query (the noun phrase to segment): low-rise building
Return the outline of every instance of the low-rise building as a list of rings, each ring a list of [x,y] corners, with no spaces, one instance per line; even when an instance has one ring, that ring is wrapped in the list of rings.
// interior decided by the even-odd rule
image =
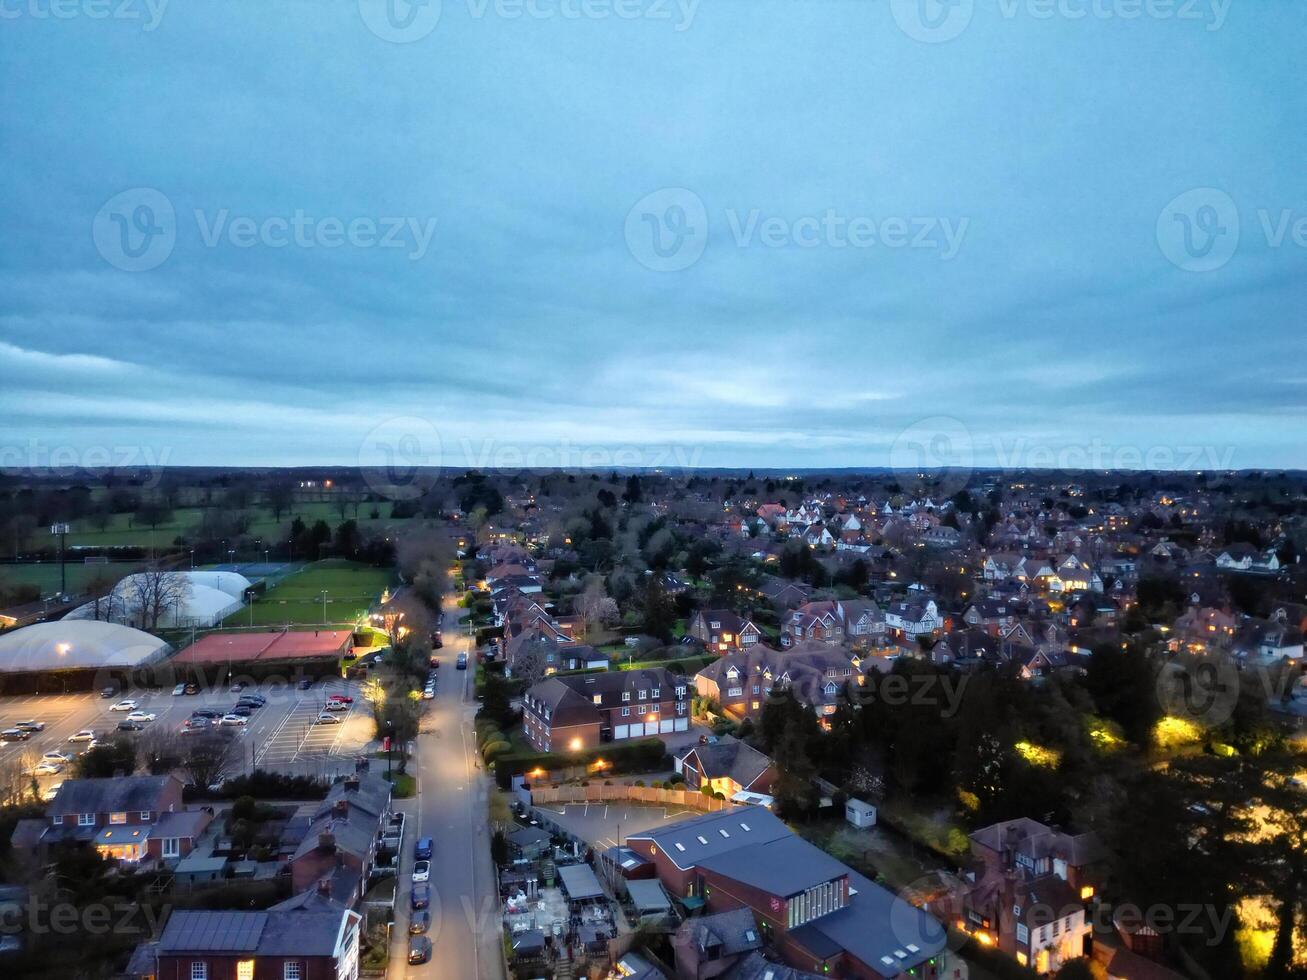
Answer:
[[[549,677],[528,689],[523,696],[523,730],[529,742],[539,751],[554,752],[584,751],[606,743],[689,730],[689,687],[686,679],[659,667],[638,670]]]

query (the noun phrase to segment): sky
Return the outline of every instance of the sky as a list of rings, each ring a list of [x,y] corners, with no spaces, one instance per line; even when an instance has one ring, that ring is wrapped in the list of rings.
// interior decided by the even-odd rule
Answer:
[[[0,212],[0,467],[430,463],[452,466],[858,467],[951,465],[1184,468],[1306,467],[1307,91],[1300,76],[1307,3],[1282,0],[424,0],[0,0]]]

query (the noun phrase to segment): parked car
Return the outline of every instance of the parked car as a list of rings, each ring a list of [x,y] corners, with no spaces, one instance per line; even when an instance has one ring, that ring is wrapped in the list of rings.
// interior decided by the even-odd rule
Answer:
[[[90,742],[95,740],[96,734],[93,730],[85,729],[80,731],[69,737],[68,741],[73,743],[86,742]]]
[[[197,695],[199,692],[199,686],[193,683],[190,683],[185,686],[185,695]]]
[[[237,681],[231,685],[230,690],[234,693],[239,693],[243,691],[247,685],[241,681]]]
[[[222,715],[221,712],[211,709],[197,709],[192,712],[192,718],[219,719]]]
[[[410,897],[410,904],[411,910],[429,909],[431,892],[429,884],[424,883],[414,884]]]
[[[248,719],[252,714],[253,709],[248,705],[238,704],[227,714],[236,715]]]
[[[127,716],[127,720],[131,721],[145,723],[155,721],[156,714],[138,710],[132,712]]]
[[[415,843],[415,860],[428,861],[433,857],[433,839],[430,837],[422,837]]]
[[[18,728],[25,731],[34,732],[39,732],[43,731],[45,727],[45,723],[41,721],[30,720],[16,722],[14,727]]]
[[[415,863],[412,874],[412,878],[415,883],[428,882],[430,877],[430,862],[426,860],[422,860]]]
[[[100,689],[99,696],[103,699],[107,699],[116,696],[118,688],[111,686]]]
[[[109,710],[114,711],[122,711],[131,712],[136,710],[138,706],[138,702],[133,699],[124,699],[111,706]]]
[[[194,734],[208,729],[212,723],[206,718],[192,718],[184,722],[181,728],[181,734]]]
[[[32,733],[16,728],[10,728],[0,731],[0,739],[7,742],[24,741],[30,739]]]
[[[243,726],[247,724],[247,718],[234,714],[226,714],[221,717],[220,724],[224,726]]]
[[[129,732],[143,731],[144,725],[138,722],[125,719],[118,723],[116,727],[118,731]]]
[[[428,937],[421,935],[415,935],[410,940],[408,958],[408,964],[424,964],[430,960],[432,949],[432,943]]]
[[[43,753],[40,760],[61,764],[65,764],[73,760],[74,756],[70,753],[57,750],[51,750]]]
[[[466,670],[468,665],[468,658],[466,652],[460,652],[457,657],[456,666],[457,670]]]
[[[330,724],[340,724],[342,719],[339,715],[326,711],[321,711],[315,720],[319,723]]]
[[[297,688],[300,690],[307,690],[311,688],[313,684],[312,679],[306,678],[302,678],[297,684]]]
[[[342,701],[328,699],[323,706],[324,711],[349,711],[350,705]]]
[[[172,689],[172,696],[183,696],[186,692],[186,685],[183,683],[179,683]]]
[[[409,933],[412,935],[419,935],[427,932],[430,926],[431,920],[431,914],[429,910],[424,909],[415,911],[411,915],[409,925]]]
[[[422,700],[434,700],[436,692],[433,687],[427,686],[422,693]]]
[[[35,765],[30,771],[36,775],[54,775],[63,771],[63,764],[55,762],[43,760]]]
[[[329,696],[327,700],[330,701],[343,703],[351,706],[354,702],[354,698],[349,695],[341,693],[336,693]]]

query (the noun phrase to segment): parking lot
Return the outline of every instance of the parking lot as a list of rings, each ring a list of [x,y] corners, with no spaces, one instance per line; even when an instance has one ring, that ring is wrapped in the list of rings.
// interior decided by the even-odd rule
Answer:
[[[360,700],[347,711],[333,713],[342,718],[342,724],[318,724],[315,719],[330,693],[347,693],[346,681],[331,679],[304,690],[281,682],[249,687],[238,693],[222,687],[201,690],[197,695],[173,695],[171,689],[128,691],[126,697],[136,702],[136,709],[156,716],[144,724],[138,737],[160,729],[178,734],[195,709],[229,712],[241,693],[257,692],[268,699],[265,706],[252,712],[246,724],[233,731],[240,751],[235,765],[243,771],[256,765],[269,770],[312,775],[336,775],[351,771],[354,758],[366,750],[373,734],[370,710]],[[0,742],[0,765],[21,760],[26,767],[48,750],[76,752],[81,746],[67,740],[80,730],[91,729],[101,738],[111,735],[129,712],[111,710],[120,697],[102,698],[96,692],[61,695],[31,695],[0,697],[0,730],[12,728],[20,721],[44,722],[44,729],[22,742]],[[42,790],[63,781],[70,773],[66,771],[40,777]],[[349,694],[357,696],[357,687],[350,684]]]
[[[616,802],[605,804],[569,804],[562,806],[538,806],[533,808],[544,823],[551,823],[598,849],[614,846],[632,834],[659,828],[668,823],[699,815],[697,811],[657,806],[644,806],[636,803]]]

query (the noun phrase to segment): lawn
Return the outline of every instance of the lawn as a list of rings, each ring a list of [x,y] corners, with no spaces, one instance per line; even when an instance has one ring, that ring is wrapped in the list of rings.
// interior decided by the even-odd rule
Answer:
[[[295,625],[354,625],[372,603],[392,583],[393,571],[336,559],[308,564],[304,569],[273,585],[248,608],[235,613],[224,622],[225,627]],[[325,618],[323,600],[324,590],[326,594]]]
[[[69,559],[66,566],[68,591],[75,594],[87,591],[92,584],[108,586],[141,567],[139,562],[118,562],[106,564],[86,564],[80,560]],[[36,585],[44,596],[58,591],[60,587],[60,567],[57,561],[37,563],[0,564],[0,587],[22,585]]]

